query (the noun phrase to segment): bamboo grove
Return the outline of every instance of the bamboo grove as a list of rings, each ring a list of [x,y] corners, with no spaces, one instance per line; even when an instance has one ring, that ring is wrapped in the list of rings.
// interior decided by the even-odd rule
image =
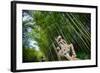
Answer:
[[[91,57],[91,21],[91,15],[88,13],[83,13],[67,12],[63,12],[45,11],[39,11],[27,10],[23,10],[22,15],[23,20],[22,21],[23,25],[22,23],[23,31],[22,29],[23,35],[23,62],[33,62],[50,61],[59,61],[59,60],[55,51],[56,46],[58,45],[55,40],[56,37],[60,35],[65,39],[68,44],[72,43],[74,46],[74,48],[78,58],[82,60],[90,59]],[[66,60],[65,58],[61,58],[61,61]]]

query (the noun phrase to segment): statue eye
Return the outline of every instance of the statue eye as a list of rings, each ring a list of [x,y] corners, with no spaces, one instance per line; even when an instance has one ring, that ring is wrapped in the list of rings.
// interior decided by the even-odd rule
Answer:
[[[61,41],[61,38],[59,38],[58,42]]]
[[[60,40],[59,38],[58,43]]]
[[[57,49],[57,52],[59,52],[59,49]]]

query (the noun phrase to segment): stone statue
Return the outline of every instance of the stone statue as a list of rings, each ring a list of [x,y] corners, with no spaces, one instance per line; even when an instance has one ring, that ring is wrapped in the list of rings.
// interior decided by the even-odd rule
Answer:
[[[55,49],[57,49],[57,52],[59,56],[63,56],[67,58],[69,60],[78,60],[78,58],[76,58],[76,54],[72,43],[71,44],[67,44],[67,43],[61,36],[57,36],[59,37],[55,38],[56,41],[59,46]]]

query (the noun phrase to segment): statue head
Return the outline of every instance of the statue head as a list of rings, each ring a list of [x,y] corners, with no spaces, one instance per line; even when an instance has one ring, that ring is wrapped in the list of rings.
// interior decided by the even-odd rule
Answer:
[[[58,43],[62,38],[60,35],[56,38],[55,39]]]

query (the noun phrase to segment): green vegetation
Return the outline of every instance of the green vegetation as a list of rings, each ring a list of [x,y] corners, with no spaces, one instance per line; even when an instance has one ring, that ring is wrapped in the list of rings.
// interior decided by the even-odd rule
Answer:
[[[89,13],[81,13],[63,12],[59,12],[41,11],[23,10],[23,62],[39,62],[43,60],[48,61],[57,61],[59,60],[56,53],[54,49],[55,48],[54,45],[57,46],[57,44],[55,40],[56,37],[60,35],[65,39],[68,44],[72,43],[73,44],[78,58],[83,60],[88,59],[90,59],[91,55],[91,35],[90,30],[91,32],[90,19],[91,17]],[[65,60],[63,57],[62,60]]]

